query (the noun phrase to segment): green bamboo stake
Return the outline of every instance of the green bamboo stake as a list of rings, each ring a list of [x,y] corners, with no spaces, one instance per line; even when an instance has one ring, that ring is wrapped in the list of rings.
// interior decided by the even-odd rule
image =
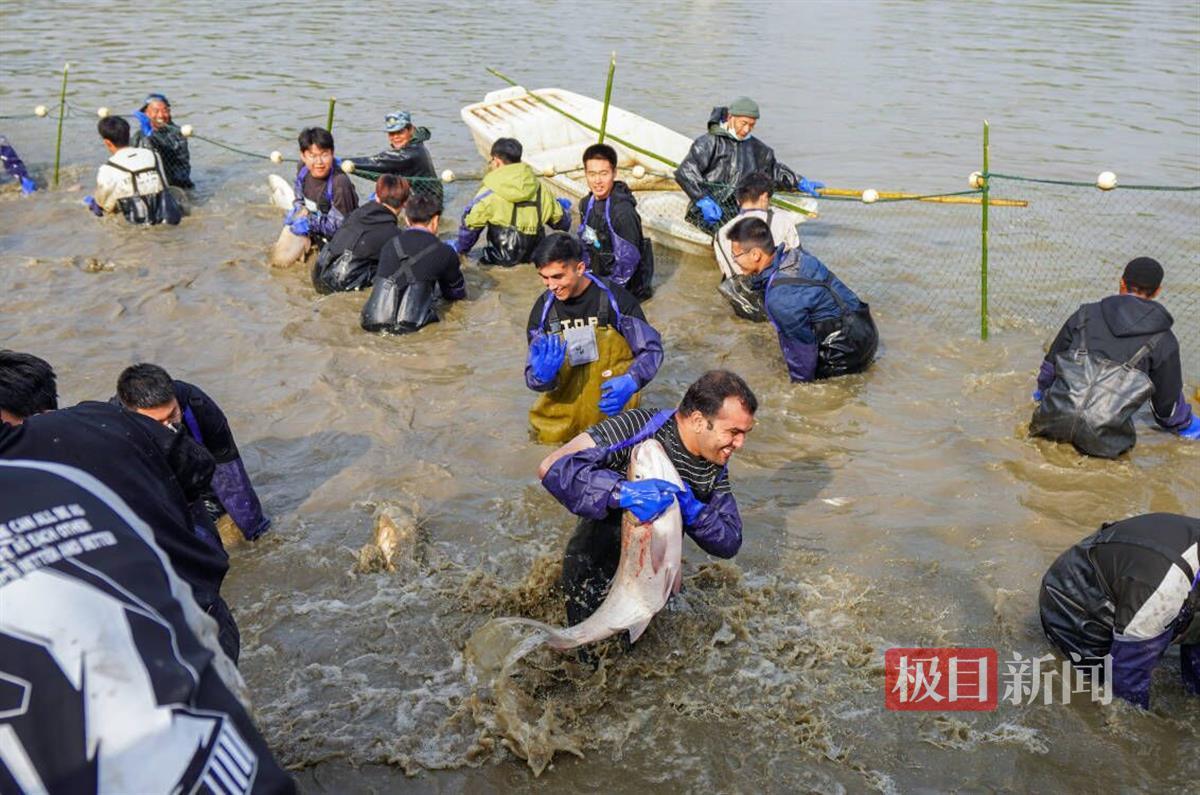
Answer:
[[[332,132],[334,116],[334,110],[336,102],[336,98],[330,96],[328,108],[326,130]]]
[[[599,143],[603,143],[604,140],[614,77],[616,56],[613,50],[610,60],[601,119],[599,134]]]
[[[69,62],[64,64],[61,92],[60,93],[60,104],[57,129],[57,135],[56,150],[53,183],[56,189],[59,183],[62,134],[65,111],[65,101],[67,89]]]
[[[608,134],[607,137],[627,148],[645,155],[661,162],[672,168],[677,168],[679,164],[656,153],[636,145],[615,135]],[[585,128],[598,133],[600,129],[558,107],[551,102],[531,92],[526,91],[528,96]],[[809,216],[817,214],[803,207],[775,197],[770,201],[774,205]],[[519,86],[515,81],[491,67],[486,67],[487,71],[512,86]]]
[[[981,276],[980,287],[981,291],[980,320],[981,339],[987,340],[989,331],[988,324],[988,219],[990,186],[989,181],[989,123],[984,119],[983,128],[983,155],[981,217]]]

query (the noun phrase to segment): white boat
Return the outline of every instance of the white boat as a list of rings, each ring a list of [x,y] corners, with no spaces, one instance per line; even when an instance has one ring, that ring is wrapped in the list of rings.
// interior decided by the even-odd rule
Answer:
[[[482,155],[488,158],[492,143],[500,137],[514,137],[524,145],[523,158],[557,195],[576,200],[589,193],[581,161],[582,151],[598,139],[596,131],[572,120],[529,95],[540,97],[589,125],[599,128],[603,107],[601,102],[563,89],[547,88],[530,92],[519,85],[488,93],[483,101],[466,106],[460,113]],[[610,104],[605,139],[618,153],[618,179],[626,181],[636,198],[644,229],[657,243],[683,252],[712,257],[712,236],[684,220],[689,199],[674,181],[674,169],[658,159],[607,138],[607,134],[674,162],[681,162],[687,154],[693,139]],[[815,214],[817,202],[810,198],[788,197],[788,201]],[[799,224],[806,218],[803,214],[782,210]],[[646,175],[635,179],[633,168],[640,166]]]

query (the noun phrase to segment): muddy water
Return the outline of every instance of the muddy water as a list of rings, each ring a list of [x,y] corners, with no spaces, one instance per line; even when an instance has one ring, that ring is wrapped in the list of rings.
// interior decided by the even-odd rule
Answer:
[[[747,539],[734,563],[713,563],[688,544],[683,594],[625,657],[611,652],[597,672],[545,651],[527,656],[501,694],[473,689],[463,647],[490,616],[516,614],[562,622],[553,580],[571,521],[531,477],[545,449],[528,444],[524,416],[531,399],[520,378],[523,322],[538,288],[531,272],[467,269],[469,299],[415,338],[380,339],[357,332],[358,296],[315,297],[302,274],[265,267],[279,214],[266,206],[264,163],[195,142],[198,194],[193,216],[177,229],[129,230],[82,214],[77,201],[102,155],[82,115],[64,128],[65,189],[24,201],[0,193],[1,345],[39,353],[58,367],[64,401],[108,396],[121,366],[147,359],[207,388],[225,408],[276,529],[258,545],[237,547],[226,592],[243,628],[243,668],[266,736],[310,791],[600,790],[613,791],[1067,790],[1103,784],[1182,792],[1200,776],[1199,708],[1176,685],[1174,652],[1156,680],[1152,713],[1087,705],[1009,706],[984,714],[891,713],[883,710],[882,650],[892,646],[951,644],[1044,654],[1035,613],[1037,581],[1059,551],[1106,520],[1158,509],[1200,515],[1200,453],[1144,426],[1133,454],[1118,462],[1090,461],[1025,436],[1029,390],[1048,327],[1011,326],[985,344],[925,319],[899,288],[894,303],[873,301],[886,349],[871,373],[804,388],[786,384],[770,330],[731,319],[712,289],[711,263],[659,252],[660,290],[646,309],[671,351],[645,402],[669,406],[704,368],[730,366],[748,379],[761,397],[759,425],[731,468]],[[479,8],[371,11],[330,5],[333,41],[314,10],[198,2],[183,21],[164,9],[107,13],[85,4],[5,9],[0,115],[50,102],[68,57],[78,106],[132,107],[148,88],[168,93],[180,117],[216,139],[259,150],[288,149],[295,126],[322,120],[328,95],[339,96],[335,131],[343,154],[379,147],[378,117],[399,105],[433,128],[437,164],[468,172],[479,162],[456,111],[498,85],[481,68],[490,63],[531,82],[599,94],[607,52],[620,50],[616,102],[682,130],[698,130],[712,102],[746,89],[765,107],[760,132],[793,165],[832,184],[954,190],[978,163],[978,120],[987,115],[1010,172],[1084,178],[1110,167],[1131,181],[1195,183],[1200,160],[1200,23],[1189,5],[979,7],[975,4],[692,4],[591,8],[519,2],[505,7],[531,45],[514,52],[509,24]],[[415,516],[414,548],[393,572],[360,573],[356,564],[381,512]],[[4,129],[42,179],[54,158],[49,122],[13,120]],[[537,779],[518,753],[549,765]],[[475,187],[450,186],[456,207]]]

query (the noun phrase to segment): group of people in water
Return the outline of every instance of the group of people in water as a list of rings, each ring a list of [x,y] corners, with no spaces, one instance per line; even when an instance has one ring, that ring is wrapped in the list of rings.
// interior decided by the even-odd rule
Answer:
[[[620,559],[622,511],[648,523],[676,504],[686,533],[709,555],[731,558],[742,544],[742,525],[727,466],[754,427],[758,401],[747,382],[728,370],[711,370],[691,384],[676,407],[644,408],[640,395],[661,367],[668,345],[642,309],[654,292],[654,252],[628,185],[618,179],[619,153],[610,144],[590,144],[580,156],[589,192],[576,204],[553,197],[523,158],[520,141],[501,137],[491,147],[488,172],[450,241],[440,239],[443,196],[426,143],[430,137],[405,111],[386,116],[389,150],[350,162],[375,177],[373,195],[360,206],[353,184],[335,158],[333,136],[321,127],[302,130],[294,202],[284,228],[317,249],[310,276],[318,292],[371,290],[360,314],[363,329],[400,335],[437,322],[437,302],[467,298],[461,260],[484,237],[480,264],[505,267],[531,261],[544,288],[533,301],[526,326],[525,384],[536,395],[528,417],[537,442],[557,446],[539,465],[538,479],[579,520],[564,553],[562,581],[569,624],[580,623],[599,606]],[[248,540],[270,528],[219,406],[208,395],[151,364],[135,364],[119,376],[114,400],[59,409],[54,371],[37,356],[4,350],[0,355],[0,473],[6,482],[0,541],[28,528],[75,521],[74,505],[124,547],[144,549],[148,531],[165,557],[156,622],[190,638],[161,671],[147,661],[167,653],[146,633],[126,637],[154,685],[181,669],[215,670],[217,652],[204,638],[212,633],[225,658],[236,663],[239,651],[236,621],[218,591],[229,562],[216,523],[234,524]],[[770,147],[750,134],[760,111],[742,97],[715,112],[675,174],[689,198],[688,220],[712,233],[724,292],[739,316],[773,324],[790,381],[805,382],[867,371],[880,339],[868,305],[800,242],[794,225],[780,222],[769,201],[777,189],[818,194],[822,187],[777,162]],[[1078,663],[1111,656],[1113,692],[1135,703],[1148,705],[1150,673],[1171,641],[1180,642],[1184,686],[1200,694],[1200,518],[1151,513],[1106,526],[1065,553],[1046,574],[1041,591],[1041,619],[1050,642]],[[1133,413],[1149,399],[1158,425],[1186,439],[1200,439],[1200,423],[1184,397],[1179,350],[1166,309],[1156,301],[1164,276],[1160,263],[1142,256],[1125,266],[1117,295],[1081,307],[1063,326],[1040,368],[1032,432],[1113,458],[1134,445]],[[171,190],[191,186],[185,136],[176,136],[166,97],[154,93],[137,113],[138,139],[120,116],[103,118],[98,129],[110,153],[88,205],[96,214],[119,213],[133,223],[173,222]],[[78,560],[123,571],[110,546],[60,548],[24,565],[31,543],[49,544],[53,533],[0,550],[3,595],[44,566],[75,573]],[[241,751],[257,757],[264,792],[290,787],[227,687],[216,689]],[[632,448],[650,437],[660,441],[683,483],[626,478]],[[178,775],[181,782],[219,762],[231,776],[238,757],[215,731]],[[215,620],[215,629],[171,604],[190,599]],[[44,728],[18,726],[21,742],[42,742]],[[0,644],[11,643],[14,624],[0,615]],[[183,702],[202,697],[203,674]],[[176,575],[190,587],[190,596],[171,587]],[[52,655],[58,639],[41,642]]]

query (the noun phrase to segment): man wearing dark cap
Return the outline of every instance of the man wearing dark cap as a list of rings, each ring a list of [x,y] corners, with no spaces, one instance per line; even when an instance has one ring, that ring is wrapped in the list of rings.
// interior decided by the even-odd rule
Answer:
[[[357,170],[368,172],[372,175],[394,174],[408,178],[414,194],[430,194],[442,202],[442,187],[433,162],[425,144],[432,136],[427,128],[414,126],[410,111],[395,111],[385,116],[385,131],[388,138],[389,148],[373,156],[350,158]]]
[[[1085,454],[1113,458],[1132,447],[1136,440],[1132,416],[1149,398],[1157,425],[1186,439],[1200,439],[1200,422],[1185,399],[1178,341],[1172,331],[1173,317],[1155,298],[1161,293],[1163,267],[1150,257],[1139,257],[1127,263],[1120,281],[1119,293],[1080,307],[1062,327],[1042,362],[1034,398],[1038,403],[1031,426],[1031,433],[1058,441],[1068,441]]]
[[[751,135],[760,114],[757,103],[746,97],[740,97],[728,105],[714,108],[708,122],[708,132],[695,139],[687,155],[676,169],[675,179],[691,199],[685,220],[712,234],[738,212],[734,190],[743,177],[755,172],[764,172],[771,178],[775,190],[804,192],[815,196],[824,183],[807,180],[783,164],[776,161],[773,149]]]
[[[187,140],[180,128],[173,123],[170,103],[164,94],[152,93],[145,98],[141,107],[133,115],[138,124],[132,135],[130,145],[136,148],[146,148],[156,151],[162,160],[169,185],[189,190],[195,186],[190,178],[190,154]]]

